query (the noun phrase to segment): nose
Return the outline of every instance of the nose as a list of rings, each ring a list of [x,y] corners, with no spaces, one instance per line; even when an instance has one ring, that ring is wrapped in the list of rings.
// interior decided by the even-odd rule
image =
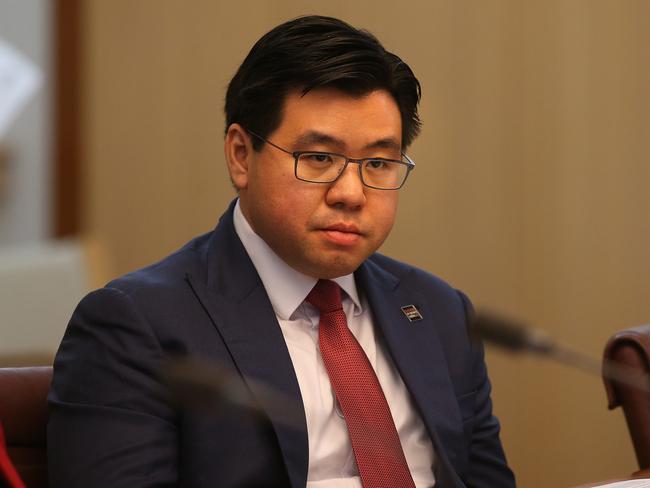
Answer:
[[[326,200],[329,205],[336,206],[341,206],[350,209],[356,209],[360,208],[365,204],[366,200],[365,188],[362,182],[358,164],[348,164],[342,174],[338,177],[336,181],[331,184],[326,195]]]

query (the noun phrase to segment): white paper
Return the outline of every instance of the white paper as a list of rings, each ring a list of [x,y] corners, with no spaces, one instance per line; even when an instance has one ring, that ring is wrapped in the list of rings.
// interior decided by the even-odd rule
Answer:
[[[643,479],[629,480],[610,483],[603,485],[598,485],[598,488],[650,488],[650,479],[646,478]]]
[[[0,140],[4,137],[9,128],[41,86],[43,77],[40,68],[28,59],[7,42],[0,38]]]

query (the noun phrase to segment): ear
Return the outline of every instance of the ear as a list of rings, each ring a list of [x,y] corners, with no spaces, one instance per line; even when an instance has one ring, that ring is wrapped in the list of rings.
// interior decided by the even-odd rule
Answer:
[[[252,156],[253,150],[249,134],[241,125],[234,123],[229,126],[225,137],[224,152],[231,180],[238,191],[246,189],[248,185],[248,180],[249,164]]]

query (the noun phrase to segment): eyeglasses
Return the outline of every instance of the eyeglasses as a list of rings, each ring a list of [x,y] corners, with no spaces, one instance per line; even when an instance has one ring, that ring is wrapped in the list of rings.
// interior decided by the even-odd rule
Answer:
[[[401,154],[404,160],[397,160],[381,158],[370,158],[354,159],[337,153],[306,151],[291,152],[271,142],[252,131],[247,130],[249,134],[279,150],[293,156],[295,160],[295,175],[297,179],[307,182],[316,183],[331,183],[337,180],[344,171],[349,163],[359,164],[360,179],[365,186],[376,189],[385,190],[397,190],[403,186],[410,172],[415,166],[415,162],[405,154]]]

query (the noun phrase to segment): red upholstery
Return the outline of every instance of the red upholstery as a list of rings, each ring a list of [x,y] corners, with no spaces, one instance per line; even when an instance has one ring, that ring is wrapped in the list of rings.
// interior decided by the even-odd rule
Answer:
[[[604,378],[610,409],[621,406],[624,412],[640,469],[645,470],[650,469],[650,394],[641,390],[610,379]],[[625,330],[616,334],[608,341],[604,353],[604,360],[612,361],[633,370],[650,374],[650,324]]]
[[[47,474],[46,447],[47,403],[47,394],[49,390],[52,376],[52,368],[48,366],[40,367],[0,368],[0,420],[4,428],[8,454],[28,488],[48,487]]]

